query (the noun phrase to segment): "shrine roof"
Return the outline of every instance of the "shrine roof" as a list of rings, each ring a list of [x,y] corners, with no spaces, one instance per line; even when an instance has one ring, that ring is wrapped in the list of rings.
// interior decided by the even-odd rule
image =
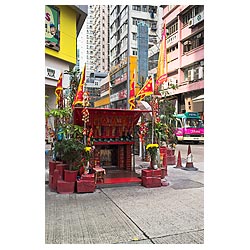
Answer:
[[[89,125],[93,126],[100,125],[112,125],[119,124],[119,122],[123,122],[122,123],[127,125],[134,126],[138,121],[143,112],[151,112],[147,110],[136,110],[120,109],[98,108],[87,108],[89,113],[89,122],[86,124]],[[75,107],[74,112],[74,124],[78,125],[83,126],[82,115],[82,113],[83,107]],[[118,120],[120,116],[121,120]]]

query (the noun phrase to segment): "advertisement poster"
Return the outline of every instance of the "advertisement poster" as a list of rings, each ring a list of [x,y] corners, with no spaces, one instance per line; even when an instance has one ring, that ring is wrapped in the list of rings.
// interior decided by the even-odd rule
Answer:
[[[45,6],[45,46],[52,49],[59,51],[60,49],[60,39],[59,20],[59,11],[57,8],[49,6]]]

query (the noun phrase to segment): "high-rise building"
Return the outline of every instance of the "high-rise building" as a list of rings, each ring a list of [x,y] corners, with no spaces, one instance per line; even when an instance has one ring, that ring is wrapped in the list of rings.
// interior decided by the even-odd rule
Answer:
[[[79,40],[79,66],[80,64],[82,69],[86,62],[86,76],[85,91],[88,91],[90,95],[90,102],[91,106],[94,106],[94,102],[100,97],[100,81],[102,78],[107,76],[109,69],[109,5],[89,5],[88,11],[88,15],[86,23],[86,27],[82,30],[80,39]]]
[[[86,22],[86,62],[86,77],[88,78],[90,75],[90,73],[95,71],[94,58],[94,45],[93,38],[94,40],[93,32],[94,14],[94,5],[89,5],[88,12],[88,16]],[[84,52],[85,54],[85,51]]]
[[[133,72],[138,70],[137,62],[138,48],[137,39],[138,41],[137,32],[137,25],[142,22],[148,26],[148,33],[149,47],[150,47],[159,40],[160,33],[159,26],[161,22],[161,8],[157,6],[145,5],[111,5],[110,9],[110,71],[111,93],[110,97],[111,107],[124,109],[128,108],[129,90],[129,84],[132,79]]]
[[[80,64],[82,68],[86,62],[86,73],[87,79],[91,73],[98,72],[109,72],[109,5],[89,5],[88,12],[88,16],[86,21],[86,25],[80,34],[79,49]]]
[[[93,30],[93,44],[94,48],[93,55],[93,63],[95,66],[95,71],[104,72],[108,72],[109,70],[109,5],[94,5]]]

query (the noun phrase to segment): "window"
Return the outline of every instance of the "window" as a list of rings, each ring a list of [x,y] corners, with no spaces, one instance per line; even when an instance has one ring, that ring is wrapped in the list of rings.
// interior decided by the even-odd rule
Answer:
[[[133,23],[132,21],[133,25],[137,25],[138,20],[135,18],[133,18]]]
[[[143,12],[147,12],[147,5],[142,5],[142,10]]]
[[[167,27],[168,33],[168,35],[170,35],[174,33],[178,30],[178,23],[176,20],[176,22]]]
[[[155,6],[150,6],[149,4],[149,12],[152,13],[157,13],[157,7]]]
[[[132,33],[132,37],[134,37],[131,39],[136,40],[137,38],[137,34],[136,33]]]
[[[190,20],[193,16],[193,12],[191,8],[189,11],[182,16],[182,21],[184,26],[188,24],[189,18]]]
[[[198,5],[194,7],[194,16],[198,15],[200,13],[204,10],[204,5]]]
[[[141,11],[141,6],[139,5],[134,5],[133,4],[132,9],[137,11]]]
[[[204,61],[200,61],[188,68],[184,69],[184,81],[195,81],[199,80],[204,79]]]
[[[182,125],[180,120],[176,120],[177,126],[177,128],[182,128]]]
[[[137,50],[133,50],[132,53],[133,55],[137,55]]]
[[[204,44],[204,31],[201,32],[191,37],[185,41],[183,43],[183,53],[188,52]]]
[[[178,50],[178,44],[175,45],[167,49],[167,53],[169,53],[175,51],[177,48]]]
[[[188,128],[203,128],[204,126],[202,120],[201,120],[197,118],[187,118],[185,121],[185,127]]]

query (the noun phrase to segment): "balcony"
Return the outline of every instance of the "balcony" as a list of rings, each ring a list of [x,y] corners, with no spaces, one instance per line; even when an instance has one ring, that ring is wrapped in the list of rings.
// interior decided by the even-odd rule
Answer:
[[[182,55],[182,60],[181,58],[182,63],[181,67],[184,67],[188,65],[193,62],[199,61],[203,59],[204,59],[204,45],[202,45]]]

